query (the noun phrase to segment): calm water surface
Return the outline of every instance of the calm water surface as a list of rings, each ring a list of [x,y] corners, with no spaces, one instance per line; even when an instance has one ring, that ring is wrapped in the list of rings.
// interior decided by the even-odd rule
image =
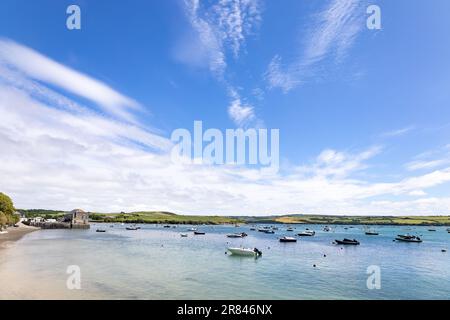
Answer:
[[[184,226],[168,229],[155,225],[141,225],[142,229],[137,231],[127,231],[124,226],[117,224],[113,227],[102,225],[108,232],[97,234],[95,225],[89,230],[43,230],[28,234],[10,248],[0,251],[0,298],[31,298],[70,299],[74,298],[131,299],[450,299],[450,253],[441,251],[450,249],[450,236],[443,227],[436,228],[437,232],[430,232],[427,227],[403,227],[381,226],[372,228],[380,232],[380,236],[365,236],[362,226],[333,226],[331,233],[322,231],[322,226],[307,225],[295,226],[294,232],[286,232],[286,226],[279,226],[279,230],[272,235],[249,230],[250,226],[200,226],[199,230],[205,231],[207,235],[195,236],[190,232],[188,238],[179,237],[181,232],[186,232],[189,227]],[[260,259],[235,257],[225,254],[227,246],[257,247],[264,253]],[[68,290],[66,286],[67,275],[66,270],[68,265],[78,265],[81,269],[81,290]],[[366,283],[368,277],[367,268],[372,265],[381,267],[381,290],[368,290]],[[285,235],[291,236],[306,228],[316,230],[316,237],[301,237],[297,243],[279,243],[277,239]],[[392,241],[396,234],[407,233],[422,235],[423,243],[400,243]],[[362,245],[345,247],[332,244],[333,239],[357,238]],[[244,231],[250,235],[243,239],[229,239],[225,234]]]

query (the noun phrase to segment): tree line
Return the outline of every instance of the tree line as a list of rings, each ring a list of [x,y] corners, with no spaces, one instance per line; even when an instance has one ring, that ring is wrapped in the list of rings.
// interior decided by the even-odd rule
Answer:
[[[8,226],[12,225],[16,223],[20,220],[19,216],[15,214],[15,209],[12,201],[10,197],[5,194],[0,192],[0,232],[4,228]]]

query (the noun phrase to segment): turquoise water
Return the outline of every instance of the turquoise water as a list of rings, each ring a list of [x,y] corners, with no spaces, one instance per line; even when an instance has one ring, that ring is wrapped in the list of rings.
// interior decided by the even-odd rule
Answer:
[[[194,236],[190,231],[188,239],[180,237],[180,232],[185,232],[189,228],[184,226],[168,229],[155,225],[141,225],[142,229],[137,231],[127,231],[123,225],[102,225],[107,233],[97,233],[95,224],[90,230],[42,230],[27,235],[11,248],[0,252],[0,276],[2,283],[0,290],[0,298],[65,298],[144,299],[450,299],[450,253],[440,251],[450,249],[450,235],[443,226],[436,228],[437,232],[429,232],[427,227],[403,227],[381,226],[372,228],[380,232],[380,236],[366,236],[362,227],[334,226],[331,232],[322,232],[322,226],[307,225],[296,226],[294,232],[287,232],[284,225],[273,235],[249,230],[250,226],[200,226],[199,230],[207,232],[205,236]],[[257,247],[264,252],[260,259],[235,257],[225,254],[227,246]],[[68,265],[79,265],[81,272],[81,290],[68,290],[66,286],[67,277],[66,270]],[[366,283],[368,277],[367,266],[378,265],[381,271],[381,289],[368,290]],[[316,230],[315,237],[299,237],[298,243],[280,243],[277,239],[284,235],[292,235],[306,228]],[[396,234],[409,233],[422,235],[423,243],[401,243],[392,241]],[[362,245],[345,247],[332,244],[333,239],[357,238]],[[225,234],[244,231],[250,235],[243,239],[229,239]]]

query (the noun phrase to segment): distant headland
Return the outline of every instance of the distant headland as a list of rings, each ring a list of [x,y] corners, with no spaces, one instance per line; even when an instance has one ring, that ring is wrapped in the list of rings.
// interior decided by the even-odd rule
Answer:
[[[222,216],[212,215],[208,216],[190,215],[181,215],[169,212],[151,211],[142,211],[138,212],[103,213],[93,212],[88,212],[90,221],[101,223],[136,223],[159,224],[209,224],[213,225],[224,224],[240,224],[244,223],[249,224],[263,223],[272,224],[313,224],[336,225],[405,225],[428,226],[432,225],[437,226],[450,226],[450,216],[359,216],[351,216],[298,214],[286,215],[260,216]],[[45,219],[56,219],[66,216],[67,212],[61,210],[27,209],[18,209],[24,216],[31,219],[38,217]]]

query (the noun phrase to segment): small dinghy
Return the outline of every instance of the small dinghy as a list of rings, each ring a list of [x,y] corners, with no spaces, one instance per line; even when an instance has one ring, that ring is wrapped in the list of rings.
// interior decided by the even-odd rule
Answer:
[[[436,232],[436,229],[428,229],[429,232]]]
[[[131,226],[132,227],[126,227],[126,230],[133,231],[134,231],[141,229],[139,227],[135,227]]]
[[[181,233],[180,236],[183,237],[188,237],[188,234],[184,233]]]
[[[278,240],[281,242],[297,242],[297,239],[293,237],[283,237]]]
[[[264,233],[269,234],[273,234],[276,233],[272,230],[264,230]]]
[[[422,241],[420,237],[411,235],[399,235],[394,239],[397,241],[408,242],[421,243]]]
[[[286,231],[291,232],[295,230],[291,227],[290,227],[286,229],[288,230]]]
[[[239,256],[258,257],[262,255],[262,252],[256,248],[250,249],[252,248],[233,248],[231,247],[227,250],[233,255]]]
[[[171,226],[169,225],[164,225],[163,228],[171,228]]]
[[[355,239],[348,239],[346,238],[342,240],[335,240],[336,244],[345,245],[360,245],[360,242]]]
[[[205,232],[198,231],[194,231],[194,235],[205,235]]]
[[[375,236],[380,234],[378,232],[370,231],[366,231],[365,233],[366,235],[370,235]]]
[[[193,228],[191,228],[187,230],[193,232],[197,231],[197,228],[191,227]]]
[[[96,232],[103,233],[107,232],[106,231],[105,229],[97,229]]]
[[[306,230],[306,231],[301,232],[296,235],[300,236],[313,236],[315,235],[315,231],[310,230]]]
[[[323,230],[323,231],[327,232],[331,231],[330,227],[326,226],[325,226]]]

